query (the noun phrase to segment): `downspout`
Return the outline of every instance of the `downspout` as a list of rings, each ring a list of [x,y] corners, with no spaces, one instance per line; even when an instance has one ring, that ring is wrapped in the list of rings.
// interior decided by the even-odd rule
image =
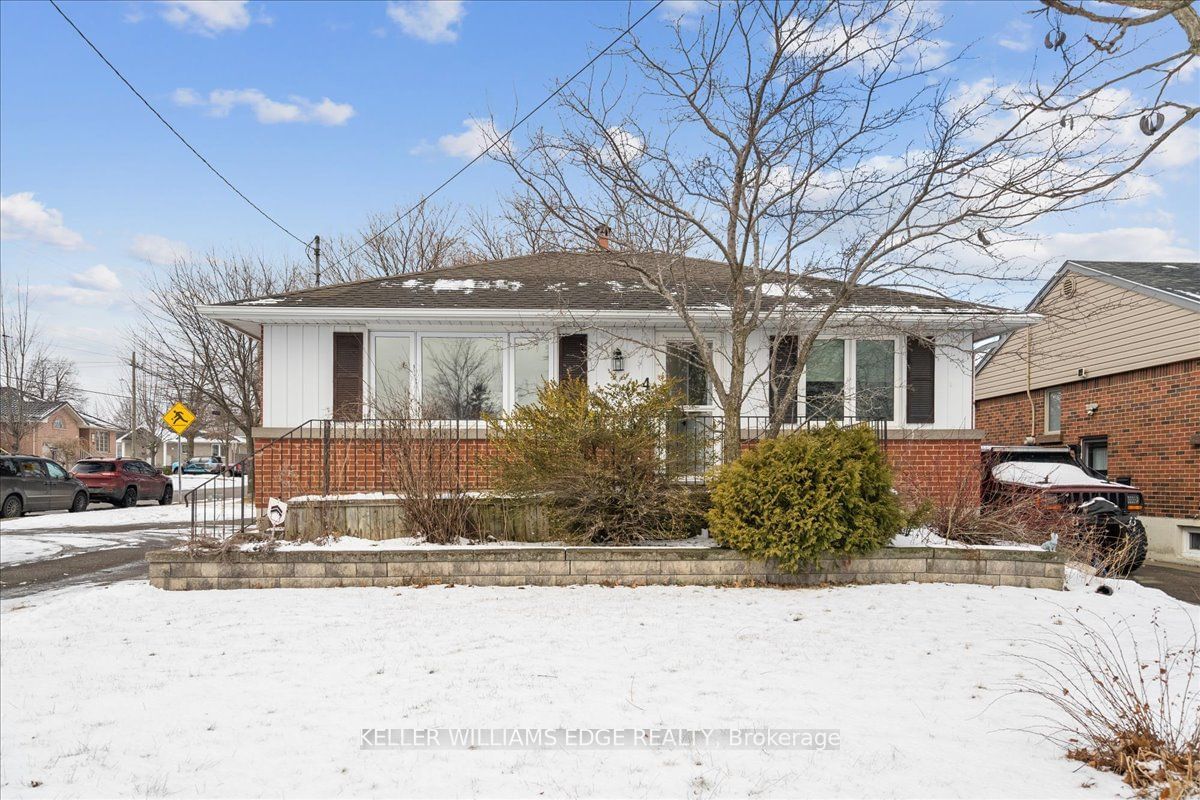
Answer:
[[[1030,425],[1029,444],[1036,442],[1036,410],[1032,392],[1032,371],[1031,367],[1032,361],[1032,328],[1026,328],[1026,347],[1027,351],[1026,356],[1026,394],[1028,399],[1030,410]]]

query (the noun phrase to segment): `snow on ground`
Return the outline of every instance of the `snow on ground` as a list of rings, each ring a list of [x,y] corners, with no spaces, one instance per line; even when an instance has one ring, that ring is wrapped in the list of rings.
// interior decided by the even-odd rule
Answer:
[[[139,582],[53,593],[4,604],[0,640],[4,724],[0,731],[0,791],[5,797],[172,796],[664,796],[1115,797],[1129,794],[1117,778],[1066,760],[1057,748],[1029,730],[1048,708],[1035,698],[1007,693],[1008,684],[1030,669],[1015,655],[1046,652],[1030,638],[1072,628],[1074,610],[1126,622],[1144,640],[1153,614],[1182,642],[1199,610],[1135,584],[1117,581],[1115,594],[916,584],[797,590],[681,587],[431,588],[162,592]],[[767,748],[738,750],[701,745],[677,748],[485,750],[361,749],[362,729],[503,728],[820,728],[840,731],[841,749],[818,751]]]
[[[1017,550],[1038,550],[1045,549],[1040,546],[1026,543],[1012,542],[1005,542],[993,545],[983,545],[969,544],[946,538],[928,528],[914,528],[895,535],[889,545],[895,547],[932,547],[962,549],[994,549]]]
[[[146,524],[183,523],[191,520],[191,507],[181,504],[162,506],[155,504],[141,504],[133,508],[109,508],[101,507],[78,513],[61,512],[57,513],[29,514],[19,518],[5,519],[0,520],[0,539],[10,532],[37,529],[102,529],[106,527]]]
[[[220,476],[209,474],[186,474],[182,476],[184,492],[189,491],[205,484],[210,488],[236,487],[243,483],[243,478]],[[170,476],[175,490],[180,491],[180,476],[176,474]]]
[[[144,544],[147,538],[158,539],[173,534],[180,534],[179,530],[152,528],[130,532],[94,533],[84,531],[64,534],[6,535],[0,536],[0,564],[7,566],[75,554],[86,551],[138,546]]]

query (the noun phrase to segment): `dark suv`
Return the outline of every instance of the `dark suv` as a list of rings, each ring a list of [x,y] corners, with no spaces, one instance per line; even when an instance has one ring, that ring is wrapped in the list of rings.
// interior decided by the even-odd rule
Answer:
[[[1035,507],[1046,512],[1047,518],[1068,519],[1070,530],[1060,532],[1070,536],[1091,536],[1113,571],[1126,576],[1142,566],[1147,552],[1147,538],[1144,526],[1135,516],[1143,508],[1143,494],[1134,486],[1109,480],[1106,476],[1084,465],[1069,447],[1015,446],[983,446],[982,502],[986,506],[997,507],[1004,504],[1020,508],[1020,498],[1033,498]]]
[[[1,456],[0,461],[0,516],[7,518],[18,517],[27,512],[68,510],[74,512],[84,511],[88,505],[88,492],[83,483],[74,478],[58,463],[49,459],[26,456]]]
[[[111,459],[85,459],[78,462],[71,468],[71,474],[85,484],[91,499],[123,507],[135,507],[140,500],[152,500],[164,505],[170,504],[174,496],[171,479],[143,460],[115,458]]]

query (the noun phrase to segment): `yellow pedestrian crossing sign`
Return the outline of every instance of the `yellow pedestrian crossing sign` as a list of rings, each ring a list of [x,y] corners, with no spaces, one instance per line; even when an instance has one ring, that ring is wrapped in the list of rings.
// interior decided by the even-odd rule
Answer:
[[[195,414],[186,406],[181,402],[177,402],[163,415],[163,419],[166,425],[177,434],[182,434],[195,420]]]

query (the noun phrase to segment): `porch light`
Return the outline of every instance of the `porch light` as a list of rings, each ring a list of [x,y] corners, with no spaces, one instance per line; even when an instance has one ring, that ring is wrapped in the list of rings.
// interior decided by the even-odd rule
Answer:
[[[613,352],[611,360],[611,368],[613,373],[623,373],[625,370],[625,359],[622,351],[618,348]]]

